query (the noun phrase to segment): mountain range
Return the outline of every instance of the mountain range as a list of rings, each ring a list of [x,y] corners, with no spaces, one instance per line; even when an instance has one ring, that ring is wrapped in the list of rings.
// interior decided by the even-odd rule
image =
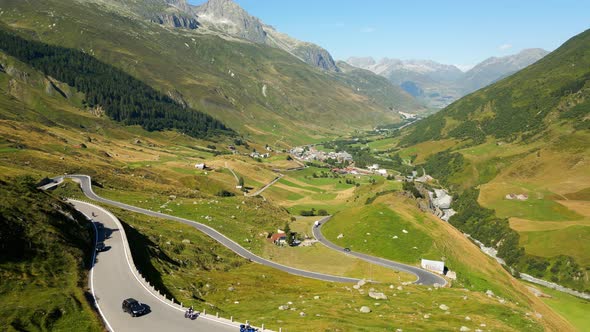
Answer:
[[[227,38],[236,38],[281,49],[309,64],[331,72],[340,72],[334,60],[328,51],[315,44],[298,40],[280,32],[271,26],[264,23],[258,18],[251,15],[232,0],[211,0],[196,6],[190,4],[185,0],[148,0],[144,2],[108,0],[98,0],[115,8],[126,8],[130,14],[139,15],[155,23],[172,28],[180,28],[194,30],[199,30],[204,33],[212,33]]]
[[[457,66],[442,64],[429,60],[404,60],[384,58],[378,61],[371,57],[352,57],[345,61],[353,66],[369,70],[388,79],[431,107],[438,108],[444,107],[461,97],[488,85],[500,79],[510,75],[532,64],[547,55],[547,51],[540,49],[526,49],[517,54],[503,57],[491,57],[478,64],[466,72],[461,71]]]
[[[14,9],[9,13],[5,12],[2,17],[2,24],[28,38],[51,44],[80,50],[106,63],[124,71],[188,108],[207,113],[247,137],[265,137],[270,140],[294,143],[312,140],[319,135],[339,135],[343,130],[372,128],[383,123],[393,123],[401,121],[398,111],[413,112],[424,109],[415,99],[400,88],[372,73],[370,88],[361,77],[335,70],[324,69],[301,60],[306,53],[309,58],[322,58],[327,65],[333,60],[313,53],[320,48],[277,33],[247,13],[233,2],[225,0],[212,0],[200,6],[192,6],[182,0],[149,0],[145,1],[125,0],[103,0],[79,1],[76,6],[71,6],[71,0],[48,0],[37,4],[39,10],[34,10],[28,2],[9,0],[5,4]],[[270,45],[271,39],[291,47],[290,52]],[[373,94],[371,89],[395,91],[385,97],[381,94]],[[234,25],[235,31],[226,27]]]

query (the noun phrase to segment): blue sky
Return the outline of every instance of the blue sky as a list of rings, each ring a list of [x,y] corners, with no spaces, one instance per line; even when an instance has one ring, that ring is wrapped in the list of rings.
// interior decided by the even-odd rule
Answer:
[[[406,59],[429,59],[444,63],[466,66],[473,65],[491,56],[502,56],[516,53],[522,49],[538,47],[551,51],[576,34],[590,28],[590,0],[501,0],[489,1],[475,0],[469,1],[365,0],[234,0],[251,14],[281,31],[299,39],[316,43],[329,50],[336,59],[345,59],[351,56],[372,56],[377,58],[386,57]],[[188,0],[194,4],[204,3],[202,0]]]

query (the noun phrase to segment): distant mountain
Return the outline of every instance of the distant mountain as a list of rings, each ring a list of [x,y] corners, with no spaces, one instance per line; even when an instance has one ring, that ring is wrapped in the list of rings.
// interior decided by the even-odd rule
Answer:
[[[495,83],[463,98],[436,114],[417,124],[411,134],[404,138],[405,142],[413,144],[429,140],[435,140],[443,138],[470,139],[480,144],[488,135],[498,139],[511,141],[523,136],[530,138],[543,132],[552,123],[565,122],[577,130],[588,130],[590,126],[588,115],[590,111],[590,91],[587,86],[590,79],[590,29],[568,41],[559,48],[542,59],[511,76]],[[471,73],[485,73],[487,68],[517,68],[546,53],[541,50],[528,50],[511,57],[489,59],[474,68]]]
[[[323,69],[337,72],[339,70],[329,52],[317,45],[310,43],[300,41],[280,32],[276,31],[272,26],[266,25],[259,19],[252,16],[232,0],[210,0],[205,3],[195,8],[198,19],[205,26],[215,30],[216,29],[228,34],[257,43],[263,44],[282,49],[301,59],[305,62]]]
[[[522,69],[544,57],[548,52],[541,49],[527,49],[517,54],[505,57],[493,57],[484,61],[465,73],[455,66],[443,64],[428,60],[404,60],[384,58],[378,61],[370,57],[351,57],[346,62],[356,67],[369,70],[387,78],[393,83],[400,86],[409,93],[422,100],[429,106],[435,108],[445,107],[462,96],[486,86],[502,78],[510,75]]]
[[[516,72],[528,66],[542,58],[550,52],[537,48],[535,49],[525,49],[517,54],[503,57],[492,57],[485,60],[466,72],[463,78],[463,83],[467,91],[470,92],[477,90],[494,82],[500,79]]]
[[[357,68],[343,61],[338,61],[337,66],[341,69],[341,73],[335,74],[339,79],[349,86],[355,91],[368,97],[374,102],[389,110],[400,112],[400,111],[418,114],[424,113],[428,110],[408,93],[398,86],[393,84],[387,79],[368,70]]]
[[[385,58],[378,61],[370,57],[354,57],[348,59],[346,62],[356,67],[369,70],[390,80],[393,84],[401,86],[404,90],[422,101],[431,108],[441,108],[446,106],[463,95],[460,86],[455,82],[463,76],[463,72],[455,66],[442,64],[428,60],[404,60]]]

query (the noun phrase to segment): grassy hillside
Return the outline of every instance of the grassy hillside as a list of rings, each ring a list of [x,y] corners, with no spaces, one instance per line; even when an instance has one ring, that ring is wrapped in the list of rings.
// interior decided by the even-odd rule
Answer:
[[[329,74],[309,66],[285,52],[264,46],[235,40],[226,40],[197,31],[171,30],[129,15],[112,11],[106,6],[90,2],[81,2],[74,6],[66,0],[49,0],[34,4],[15,0],[11,0],[4,3],[5,12],[1,17],[2,22],[28,36],[49,43],[81,50],[134,76],[175,99],[212,115],[239,132],[270,143],[281,140],[293,143],[312,142],[326,135],[340,136],[343,130],[372,127],[378,124],[398,121],[397,115],[372,101],[365,95],[355,91]],[[299,128],[306,128],[303,134]]]
[[[587,117],[590,107],[588,99],[590,92],[590,29],[565,42],[562,46],[538,62],[511,76],[461,99],[437,114],[416,125],[401,142],[411,144],[444,138],[470,139],[473,144],[480,144],[489,136],[506,141],[524,140],[529,142],[536,138],[553,123],[570,123],[578,130],[588,130],[590,121]]]
[[[5,331],[70,331],[74,330],[101,331],[102,327],[98,315],[92,310],[88,301],[87,284],[87,273],[92,255],[94,234],[87,220],[66,204],[59,200],[34,188],[36,180],[28,176],[0,180],[0,260],[0,330]]]
[[[456,102],[445,109],[408,129],[404,136],[392,141],[402,155],[417,152],[427,171],[447,187],[468,198],[458,203],[462,213],[451,219],[451,223],[489,245],[501,248],[500,254],[525,272],[581,290],[590,290],[590,259],[586,244],[587,234],[590,229],[590,201],[587,194],[590,172],[587,163],[590,156],[590,117],[590,30],[575,36],[555,51],[533,65],[513,75]],[[511,194],[527,195],[525,200],[510,199]],[[441,146],[445,144],[444,150],[425,150],[427,146]],[[478,188],[478,194],[471,189]]]

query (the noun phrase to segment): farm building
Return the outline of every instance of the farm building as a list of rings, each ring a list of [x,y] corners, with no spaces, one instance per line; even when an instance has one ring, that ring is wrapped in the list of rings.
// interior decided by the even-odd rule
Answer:
[[[437,261],[422,259],[421,262],[421,267],[424,269],[440,274],[444,274],[445,270],[445,263],[441,261]]]
[[[274,243],[276,245],[282,245],[286,244],[286,235],[283,231],[283,233],[276,233],[274,234],[269,238],[270,242]]]

